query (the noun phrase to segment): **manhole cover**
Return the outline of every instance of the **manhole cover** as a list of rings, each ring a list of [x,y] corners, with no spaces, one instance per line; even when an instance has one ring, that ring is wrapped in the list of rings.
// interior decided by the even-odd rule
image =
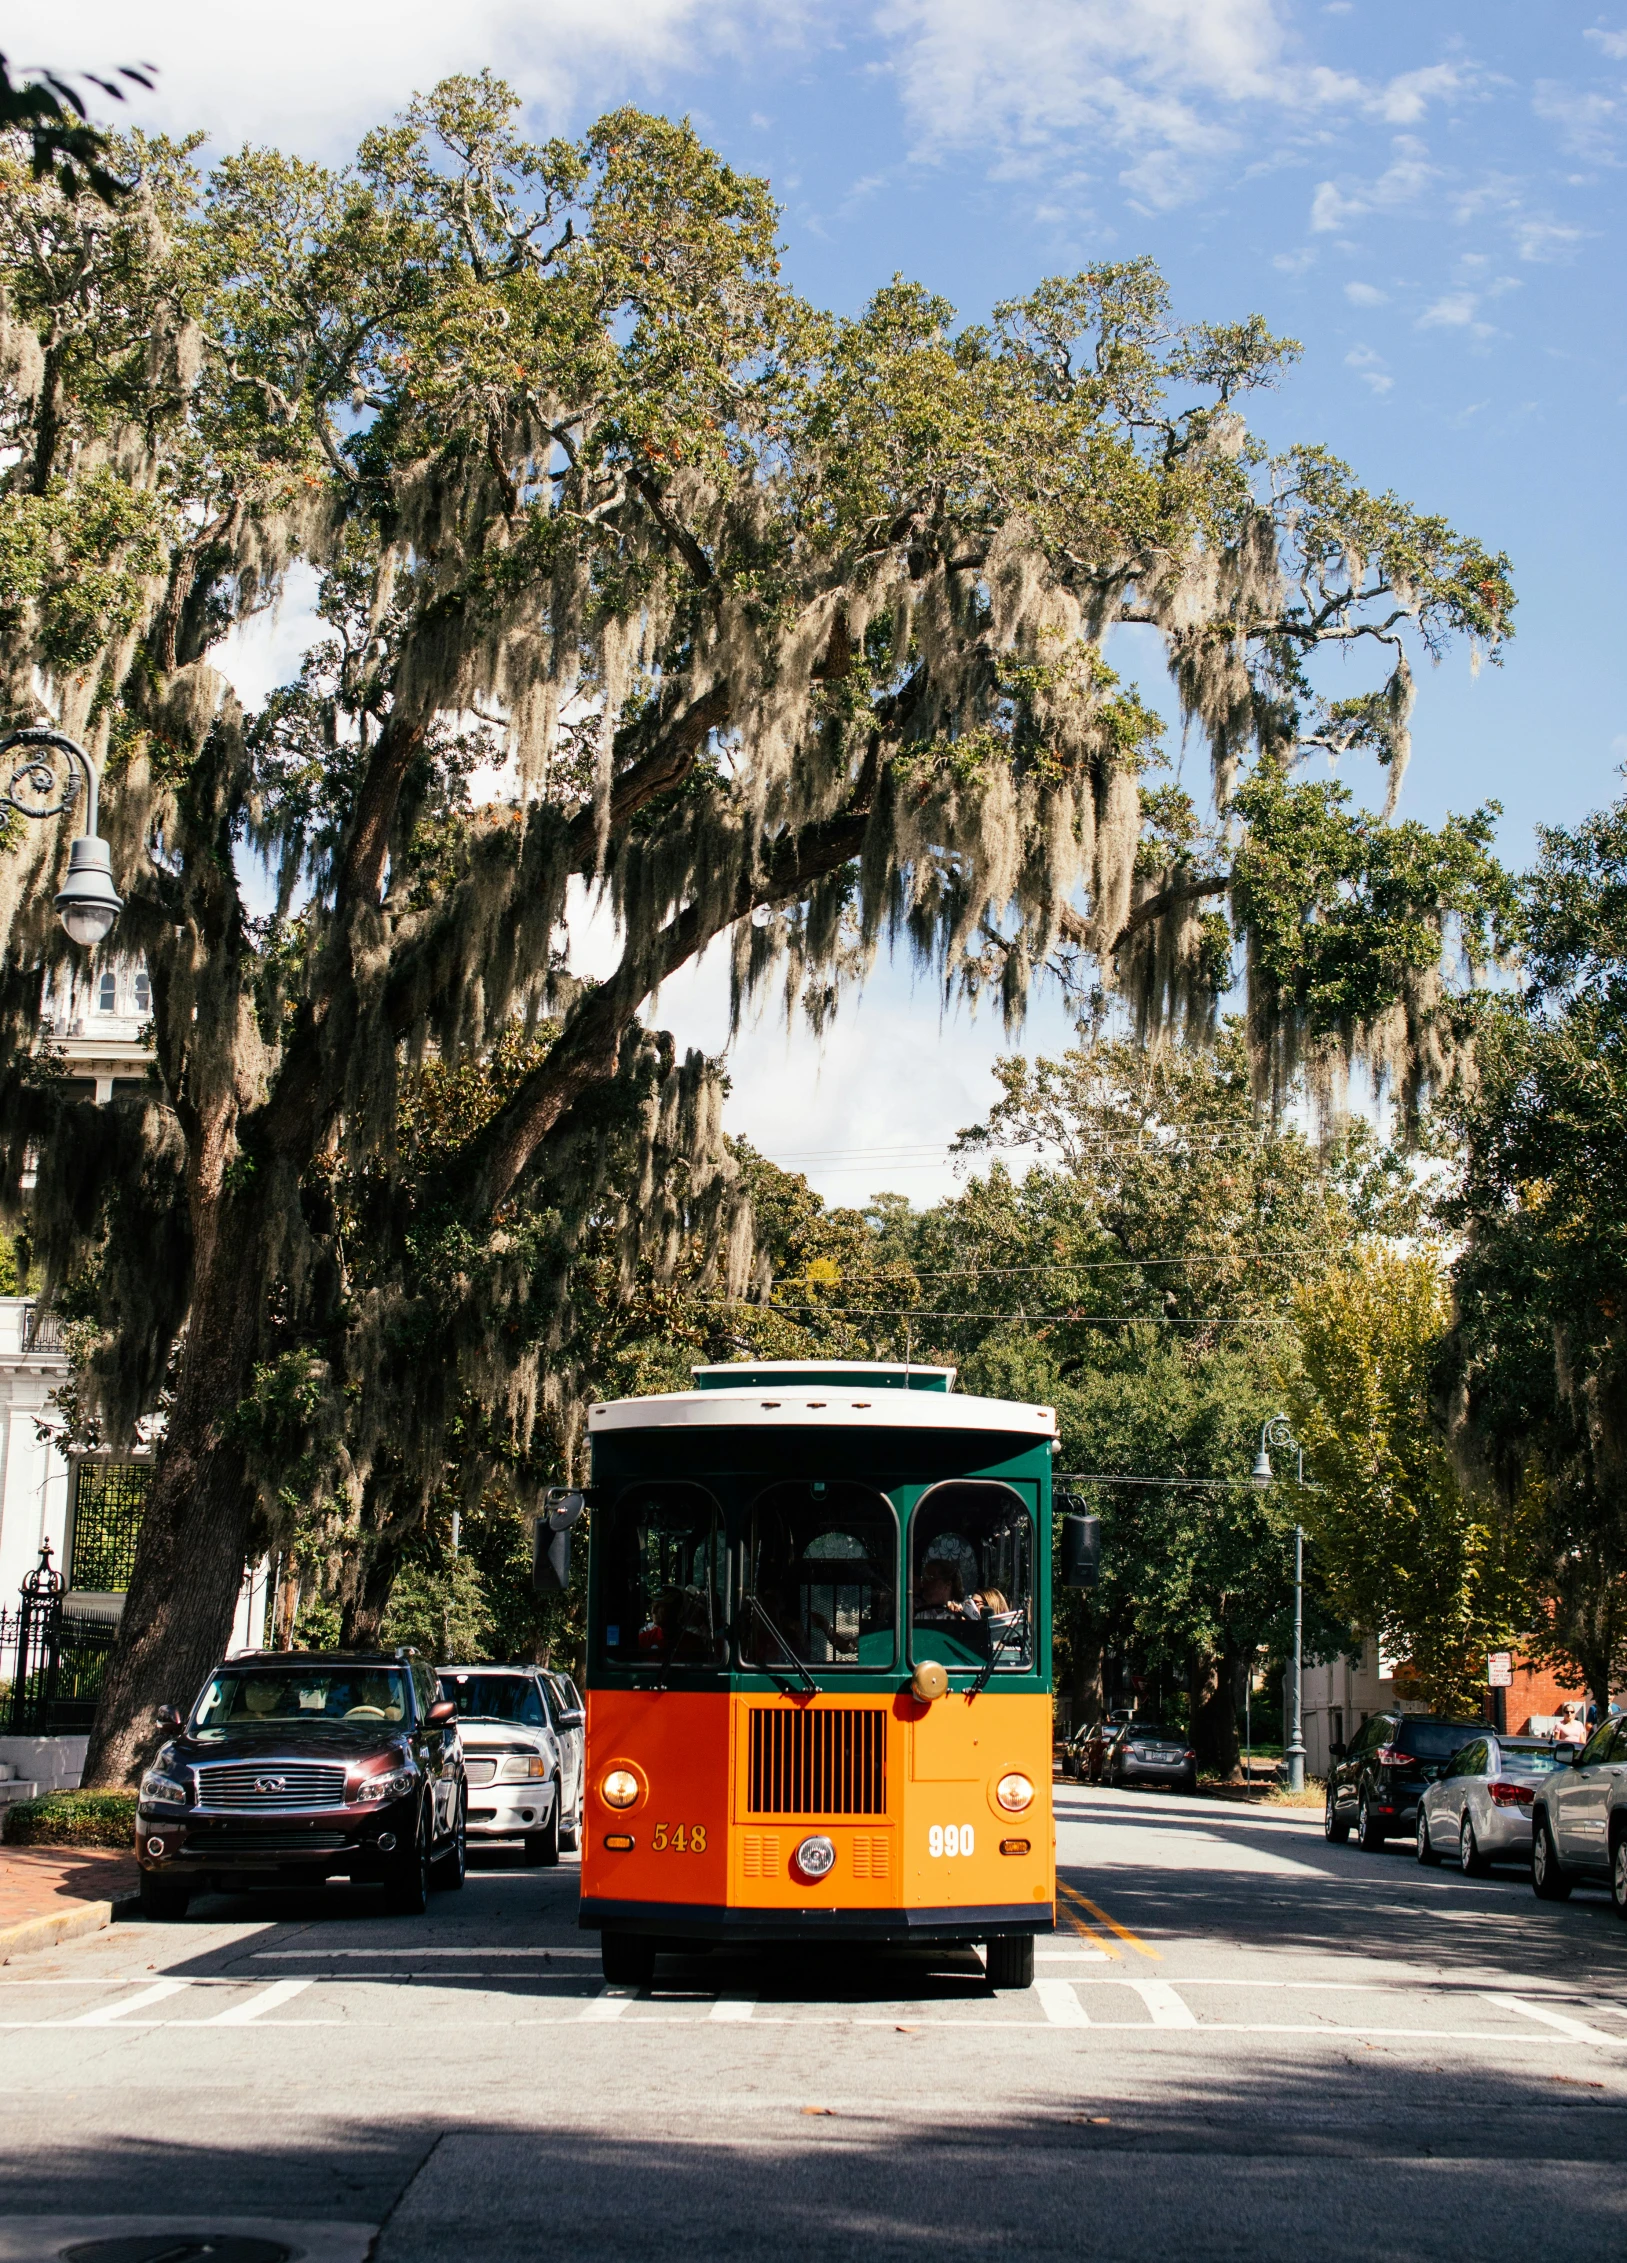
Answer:
[[[274,2263],[290,2263],[294,2252],[283,2244],[251,2236],[202,2232],[148,2233],[93,2240],[60,2251],[61,2263],[206,2263]]]

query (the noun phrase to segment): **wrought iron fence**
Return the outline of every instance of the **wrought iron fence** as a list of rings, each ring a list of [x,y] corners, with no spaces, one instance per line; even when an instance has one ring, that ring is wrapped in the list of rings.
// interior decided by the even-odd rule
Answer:
[[[57,1314],[37,1305],[29,1305],[23,1310],[22,1347],[24,1352],[59,1352],[63,1349],[62,1322]]]
[[[24,1582],[18,1612],[0,1614],[0,1673],[9,1668],[8,1732],[14,1735],[72,1734],[90,1730],[108,1660],[117,1637],[117,1624],[63,1611],[61,1576],[51,1567],[49,1545],[42,1549],[41,1564]]]
[[[128,1590],[151,1465],[147,1462],[119,1462],[85,1458],[76,1462],[69,1585],[75,1590],[102,1593],[122,1593]]]

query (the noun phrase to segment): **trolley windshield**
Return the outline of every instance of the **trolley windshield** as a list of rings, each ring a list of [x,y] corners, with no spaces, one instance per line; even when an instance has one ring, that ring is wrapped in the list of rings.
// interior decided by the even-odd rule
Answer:
[[[603,1516],[602,1653],[607,1662],[625,1665],[712,1668],[727,1664],[725,1562],[721,1512],[713,1496],[700,1485],[672,1482],[631,1486]]]
[[[897,1520],[887,1496],[854,1481],[795,1481],[769,1486],[752,1505],[746,1579],[747,1606],[739,1626],[742,1662],[770,1672],[789,1654],[799,1662],[824,1667],[889,1668],[895,1657]]]
[[[991,1666],[994,1672],[1032,1669],[1033,1522],[1027,1503],[1008,1485],[983,1481],[952,1481],[931,1488],[918,1503],[912,1520],[913,1650],[916,1660],[933,1659],[949,1667]]]

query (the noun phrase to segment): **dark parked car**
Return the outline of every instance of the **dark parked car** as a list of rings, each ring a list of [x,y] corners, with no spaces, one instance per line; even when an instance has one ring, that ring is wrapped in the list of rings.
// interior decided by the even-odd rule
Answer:
[[[1427,1785],[1440,1778],[1471,1736],[1485,1731],[1486,1723],[1387,1712],[1372,1715],[1348,1745],[1331,1745],[1325,1802],[1324,1831],[1328,1840],[1343,1844],[1355,1824],[1359,1844],[1368,1851],[1380,1849],[1389,1836],[1416,1833],[1418,1806]]]
[[[467,1797],[454,1706],[441,1699],[429,1665],[408,1651],[390,1654],[258,1653],[233,1659],[216,1668],[184,1723],[173,1707],[160,1710],[159,1724],[174,1730],[141,1782],[136,1841],[143,1912],[159,1918],[180,1917],[193,1891],[317,1884],[335,1873],[382,1885],[390,1908],[421,1913],[430,1887],[463,1884]]]
[[[1196,1755],[1183,1732],[1154,1723],[1135,1720],[1116,1732],[1105,1757],[1105,1780],[1116,1786],[1159,1783],[1190,1792],[1197,1791]]]

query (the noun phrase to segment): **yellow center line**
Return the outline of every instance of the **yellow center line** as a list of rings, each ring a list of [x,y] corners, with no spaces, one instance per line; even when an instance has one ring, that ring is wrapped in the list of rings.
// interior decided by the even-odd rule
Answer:
[[[1129,1944],[1145,1957],[1154,1961],[1162,1961],[1161,1953],[1148,1945],[1089,1898],[1059,1879],[1058,1884],[1061,1892],[1086,1909],[1121,1939]]]
[[[1101,1935],[1085,1924],[1070,1910],[1064,1909],[1061,1914],[1076,1933],[1090,1942],[1107,1956],[1116,1961],[1120,1961],[1120,1951],[1112,1941]]]

